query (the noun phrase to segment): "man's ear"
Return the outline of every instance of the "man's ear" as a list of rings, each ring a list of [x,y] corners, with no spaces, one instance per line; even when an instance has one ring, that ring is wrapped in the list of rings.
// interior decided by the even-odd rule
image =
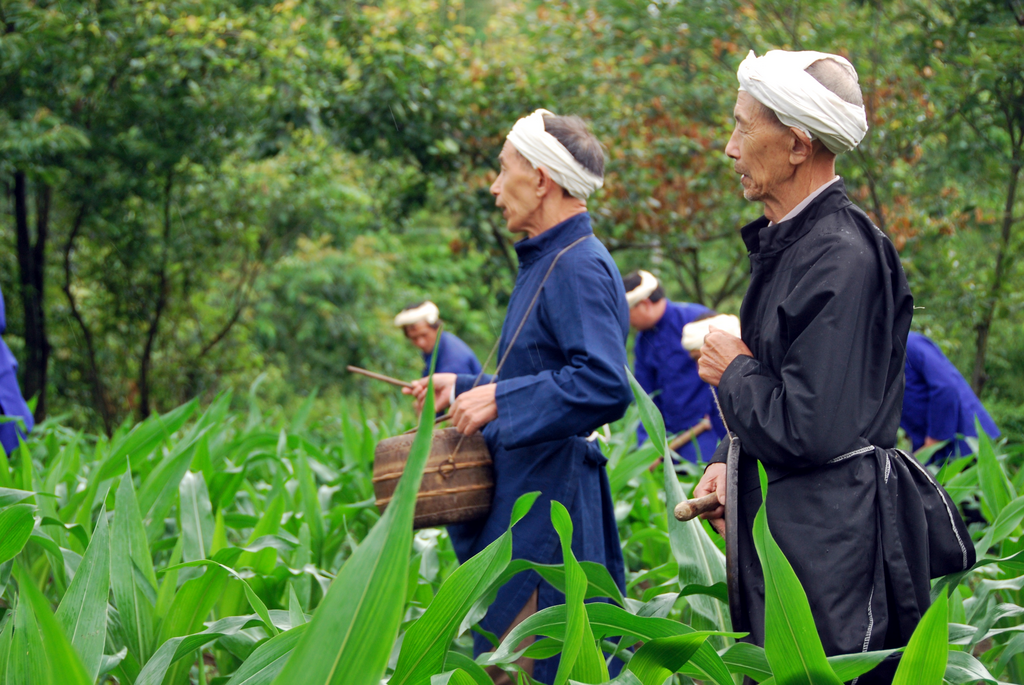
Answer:
[[[790,132],[793,136],[791,145],[790,156],[790,163],[796,166],[804,162],[813,156],[813,143],[807,135],[801,130],[795,127],[790,127]]]
[[[537,196],[541,198],[552,192],[556,192],[561,193],[561,188],[552,178],[546,168],[542,166],[538,166],[536,170],[538,174],[538,178],[536,187],[537,191]]]

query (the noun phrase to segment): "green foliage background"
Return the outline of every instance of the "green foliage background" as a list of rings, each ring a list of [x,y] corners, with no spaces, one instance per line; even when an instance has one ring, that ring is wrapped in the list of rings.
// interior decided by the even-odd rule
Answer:
[[[1012,442],[1024,435],[1024,331],[1021,322],[1020,209],[1016,187],[1024,161],[1024,55],[1019,4],[993,1],[803,2],[587,0],[583,2],[387,0],[356,4],[203,0],[152,2],[62,0],[0,4],[0,284],[7,298],[7,341],[19,358],[23,391],[38,396],[37,415],[67,414],[73,423],[112,433],[120,423],[231,387],[243,393],[258,376],[264,400],[293,408],[316,389],[327,399],[349,396],[385,407],[388,395],[342,372],[349,362],[399,376],[419,375],[419,357],[389,322],[400,306],[428,295],[439,304],[448,325],[484,357],[499,328],[516,269],[510,241],[488,192],[503,135],[517,117],[539,106],[585,116],[608,149],[608,183],[590,204],[596,230],[624,270],[647,267],[662,278],[672,296],[736,312],[746,283],[746,259],[735,231],[759,212],[743,200],[723,147],[730,131],[736,67],[746,53],[778,47],[842,52],[858,66],[872,129],[860,149],[838,161],[852,195],[899,247],[918,305],[914,327],[934,338],[977,388]]]
[[[484,357],[499,329],[515,272],[513,248],[488,192],[503,135],[519,116],[539,106],[586,117],[608,149],[607,184],[590,204],[596,230],[624,271],[643,266],[659,274],[672,296],[736,312],[746,283],[746,259],[735,231],[759,212],[744,200],[723,149],[730,130],[736,67],[750,49],[817,49],[847,54],[860,71],[872,131],[859,149],[838,162],[851,194],[898,247],[916,297],[915,328],[932,336],[979,390],[1010,443],[979,442],[978,457],[958,460],[937,474],[958,504],[981,511],[970,530],[982,561],[969,573],[937,581],[935,606],[910,645],[902,682],[920,682],[916,664],[928,666],[930,683],[1022,682],[1024,470],[1019,469],[1024,422],[1020,177],[1024,162],[1024,14],[1015,0],[762,0],[579,0],[376,0],[364,3],[83,0],[0,1],[0,284],[7,299],[7,341],[20,361],[19,378],[44,422],[0,470],[0,682],[240,683],[294,680],[294,672],[326,684],[355,673],[371,682],[491,682],[468,655],[471,627],[503,578],[528,567],[508,561],[513,530],[460,569],[443,530],[408,532],[417,467],[384,517],[374,508],[369,466],[375,441],[410,427],[411,407],[392,390],[345,376],[346,363],[405,377],[420,375],[420,359],[389,321],[402,304],[430,296],[450,326]],[[698,475],[647,471],[663,444],[635,447],[636,409],[604,443],[629,582],[623,598],[599,566],[573,560],[538,570],[571,598],[520,630],[550,636],[533,649],[567,659],[559,680],[604,681],[601,655],[641,641],[621,682],[735,682],[743,673],[763,682],[801,682],[794,661],[818,652],[811,626],[762,650],[731,642],[719,542],[700,521],[680,525],[668,513]],[[764,526],[761,541],[786,610],[802,616],[799,587]],[[851,680],[876,654],[806,661],[830,679]],[[520,636],[513,635],[489,658],[507,666]],[[573,533],[556,506],[551,522],[566,541]],[[582,603],[602,594],[618,605]]]

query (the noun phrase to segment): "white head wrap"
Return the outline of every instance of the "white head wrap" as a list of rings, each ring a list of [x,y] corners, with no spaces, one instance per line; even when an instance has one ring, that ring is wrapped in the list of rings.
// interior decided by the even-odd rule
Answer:
[[[682,332],[682,345],[688,352],[702,348],[705,337],[713,326],[737,337],[741,335],[739,319],[735,316],[723,314],[690,323],[685,325]]]
[[[865,108],[849,103],[830,91],[805,71],[811,64],[823,59],[831,59],[855,72],[851,63],[841,56],[811,51],[792,52],[773,49],[758,59],[752,50],[738,68],[739,90],[747,92],[758,101],[773,111],[784,125],[800,129],[812,139],[820,138],[827,148],[836,155],[856,148],[868,131]]]
[[[603,186],[603,178],[596,175],[581,165],[557,139],[545,130],[543,115],[553,115],[548,110],[538,109],[534,113],[518,120],[507,137],[508,141],[536,168],[543,166],[555,182],[574,197],[585,200],[596,190]]]
[[[642,270],[638,272],[641,279],[640,284],[626,293],[627,301],[631,309],[641,302],[649,297],[658,288],[658,282],[657,278],[647,271]]]
[[[398,327],[403,327],[413,325],[417,323],[424,322],[432,326],[439,320],[439,311],[436,305],[430,301],[426,301],[420,306],[410,309],[404,310],[397,315],[394,320],[394,325]]]

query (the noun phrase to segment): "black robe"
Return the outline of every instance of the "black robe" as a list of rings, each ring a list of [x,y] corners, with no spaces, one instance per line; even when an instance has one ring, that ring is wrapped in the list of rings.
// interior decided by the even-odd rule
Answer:
[[[929,604],[927,524],[919,508],[892,507],[897,480],[909,485],[915,468],[894,451],[903,395],[906,343],[912,316],[912,297],[896,251],[889,239],[848,199],[842,181],[836,181],[792,219],[773,226],[763,217],[741,229],[749,254],[752,278],[741,308],[742,338],[754,355],[737,357],[724,372],[718,390],[724,420],[741,441],[738,502],[741,620],[733,629],[751,632],[750,641],[764,645],[764,579],[750,532],[761,500],[756,460],[763,462],[769,478],[768,515],[769,528],[803,584],[827,656],[904,645]],[[712,461],[725,461],[728,443],[724,440]],[[885,682],[868,676],[859,682]]]

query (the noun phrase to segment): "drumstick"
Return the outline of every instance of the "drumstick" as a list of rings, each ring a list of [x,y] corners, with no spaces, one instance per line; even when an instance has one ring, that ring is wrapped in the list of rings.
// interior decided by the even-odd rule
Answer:
[[[412,384],[407,382],[384,375],[369,371],[349,364],[346,368],[350,372],[362,375],[373,379],[378,380],[397,386],[405,388],[413,388]]]
[[[683,522],[691,520],[702,514],[712,511],[717,508],[720,504],[717,493],[711,493],[702,497],[683,501],[676,505],[674,513],[676,519]]]
[[[693,440],[693,438],[711,429],[710,419],[705,416],[698,424],[679,435],[678,437],[672,440],[669,446],[671,450],[676,450]]]

